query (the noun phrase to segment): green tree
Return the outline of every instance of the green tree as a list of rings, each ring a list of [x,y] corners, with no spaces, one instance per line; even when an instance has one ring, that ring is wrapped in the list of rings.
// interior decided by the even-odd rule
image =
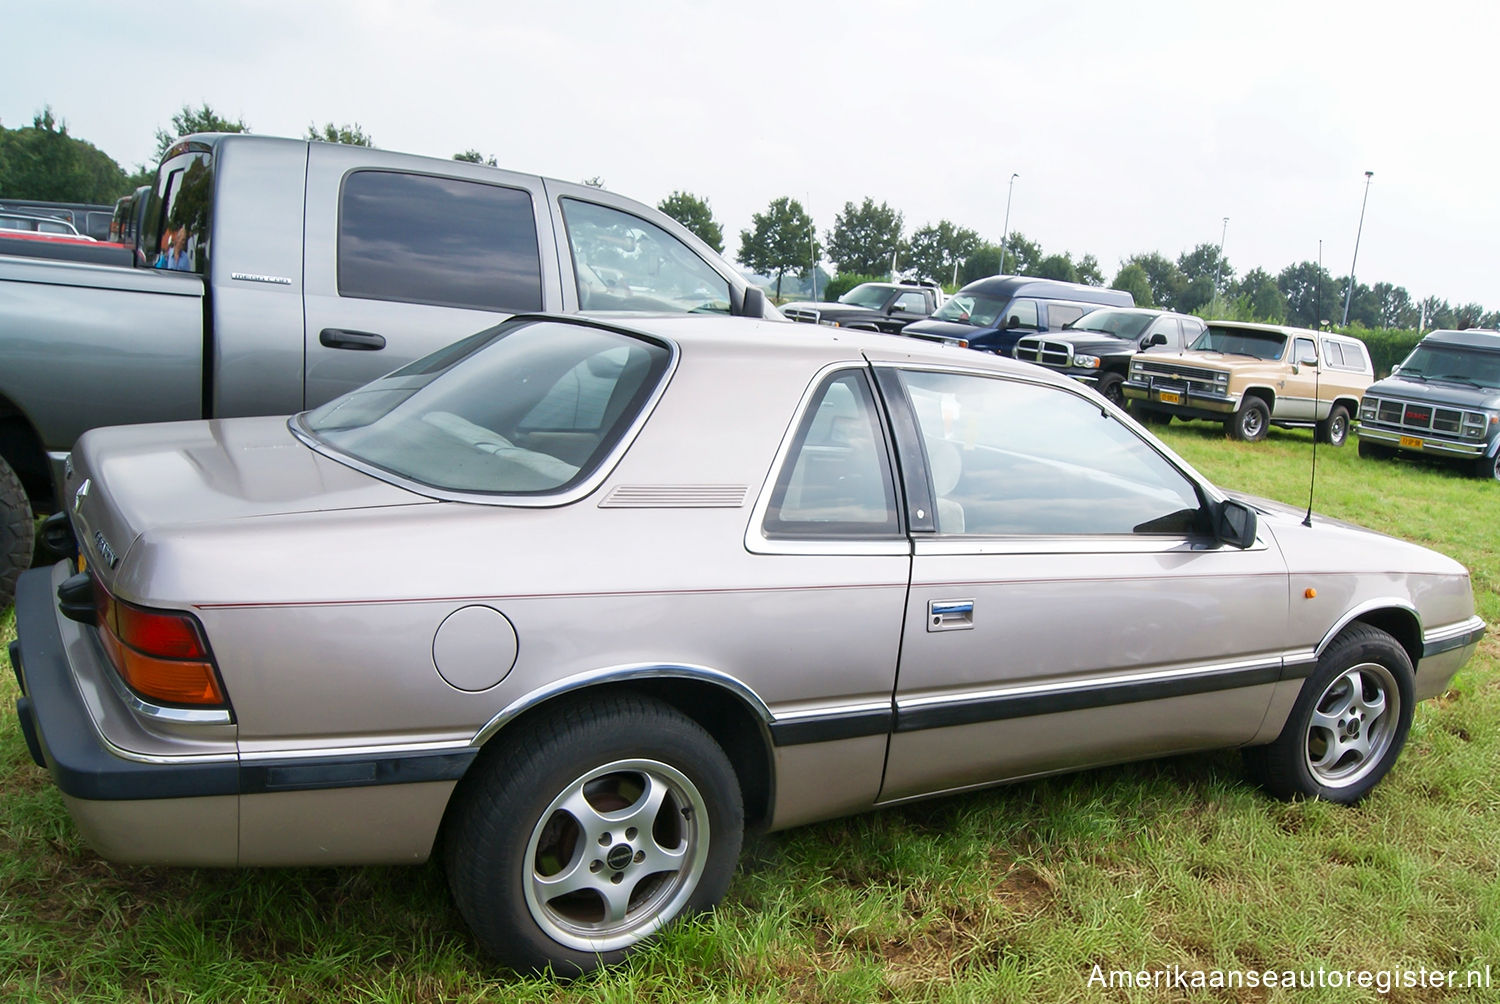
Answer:
[[[1028,239],[1020,232],[1012,231],[1005,246],[1005,260],[1002,264],[1001,274],[1024,276],[1034,276],[1044,255],[1040,245]]]
[[[1078,281],[1093,286],[1100,287],[1104,286],[1105,281],[1097,258],[1091,254],[1085,254],[1077,264]]]
[[[1380,326],[1388,328],[1413,329],[1417,327],[1419,320],[1417,307],[1405,288],[1388,283],[1376,283],[1372,288],[1379,305]]]
[[[979,279],[1001,274],[1001,250],[999,244],[981,243],[972,253],[965,258],[959,270],[958,283],[963,286]]]
[[[945,219],[934,225],[928,224],[912,233],[905,256],[906,267],[919,279],[942,283],[952,280],[956,265],[972,255],[981,246],[978,234],[969,228],[959,227]]]
[[[1316,262],[1304,261],[1284,267],[1277,277],[1277,285],[1287,302],[1286,323],[1296,326],[1318,328],[1321,320],[1337,320],[1340,314],[1343,299],[1334,300],[1339,293],[1331,274]]]
[[[35,115],[31,126],[11,130],[0,127],[0,195],[17,199],[95,203],[109,203],[127,192],[125,173],[116,162],[90,143],[70,136],[65,122],[57,121],[48,107]]]
[[[1041,259],[1037,264],[1033,274],[1039,278],[1076,283],[1080,280],[1078,270],[1069,253],[1062,253],[1049,255]]]
[[[1278,287],[1276,279],[1265,270],[1257,267],[1248,271],[1235,286],[1236,295],[1246,303],[1251,319],[1278,324],[1286,322],[1288,306],[1287,299]]]
[[[1215,301],[1216,295],[1212,276],[1201,275],[1190,280],[1178,297],[1174,309],[1184,313],[1195,313],[1203,311]]]
[[[332,143],[374,148],[373,137],[366,133],[358,123],[336,126],[331,122],[327,122],[321,130],[310,123],[305,138],[310,141]]]
[[[1452,307],[1447,300],[1430,295],[1418,304],[1419,312],[1424,319],[1425,329],[1447,328],[1452,330],[1456,325],[1457,319]]]
[[[1176,310],[1180,298],[1187,288],[1189,281],[1177,264],[1159,253],[1153,252],[1134,255],[1126,259],[1125,264],[1135,264],[1140,266],[1144,272],[1151,290],[1151,302],[1160,308]]]
[[[1221,290],[1229,289],[1234,276],[1234,269],[1222,255],[1218,245],[1204,243],[1198,245],[1190,251],[1180,254],[1177,261],[1178,267],[1189,282],[1199,278],[1207,278],[1212,282],[1217,281]]]
[[[1348,302],[1347,324],[1358,324],[1368,328],[1379,327],[1380,306],[1379,301],[1370,286],[1355,281],[1353,297],[1348,297],[1350,277],[1346,276],[1337,280],[1336,298],[1328,318],[1336,324],[1340,324],[1344,318],[1344,307],[1347,296]],[[1325,310],[1331,309],[1325,306]]]
[[[813,221],[798,201],[787,196],[772,200],[765,212],[752,215],[752,229],[741,231],[738,260],[754,272],[774,276],[776,280],[776,297],[780,299],[782,279],[788,272],[808,272],[820,255],[820,250],[816,245]]]
[[[230,120],[221,117],[205,103],[196,110],[185,104],[171,119],[172,131],[158,129],[155,134],[157,145],[156,157],[158,161],[179,137],[195,133],[215,132],[250,133],[250,128],[242,119]]]
[[[498,166],[496,158],[492,155],[486,156],[471,148],[461,153],[454,154],[452,159],[456,161],[474,163],[494,167]]]
[[[722,253],[724,249],[722,225],[714,219],[709,202],[690,193],[674,190],[669,196],[661,200],[657,208],[684,226],[716,251]]]
[[[842,212],[836,215],[834,228],[826,234],[828,256],[840,271],[868,275],[883,274],[890,270],[892,260],[902,245],[903,215],[883,202],[877,205],[867,196],[859,206],[847,201]]]
[[[1155,305],[1148,275],[1142,265],[1132,262],[1124,265],[1117,273],[1110,287],[1131,293],[1137,306],[1150,307]]]

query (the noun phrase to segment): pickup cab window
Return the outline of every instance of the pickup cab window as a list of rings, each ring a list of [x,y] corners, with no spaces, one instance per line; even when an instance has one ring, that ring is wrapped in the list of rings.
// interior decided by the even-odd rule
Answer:
[[[647,312],[677,312],[730,313],[731,307],[729,283],[686,245],[663,229],[630,213],[593,203],[565,198],[561,206],[574,266],[580,308],[587,310],[617,310]]]
[[[533,204],[529,192],[497,185],[401,172],[367,170],[350,173],[341,190],[337,263],[339,292],[341,296],[508,312],[534,311],[542,307],[540,256]]]
[[[896,311],[915,313],[925,313],[927,305],[927,300],[921,292],[908,292],[901,295],[895,306]]]
[[[187,151],[164,162],[158,173],[157,187],[152,192],[146,215],[146,226],[138,248],[153,268],[202,274],[207,268],[213,189],[213,162],[211,153],[190,146]]]

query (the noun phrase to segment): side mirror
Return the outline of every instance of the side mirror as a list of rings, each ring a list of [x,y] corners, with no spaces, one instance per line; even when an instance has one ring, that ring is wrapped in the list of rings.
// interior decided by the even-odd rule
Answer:
[[[1222,543],[1242,549],[1247,548],[1255,542],[1258,523],[1255,510],[1243,503],[1233,499],[1227,499],[1216,507],[1213,513],[1213,527],[1215,539]]]
[[[1297,363],[1300,365],[1311,365],[1316,366],[1318,361],[1316,351],[1311,349],[1305,349],[1298,354]]]
[[[747,287],[744,293],[739,314],[748,317],[763,317],[765,312],[765,293],[760,287],[752,285]]]
[[[1400,372],[1401,367],[1398,363],[1398,365],[1393,365],[1390,371],[1390,375],[1394,376]]]
[[[1157,346],[1165,346],[1168,342],[1165,334],[1159,331],[1144,341],[1142,348],[1145,349]]]

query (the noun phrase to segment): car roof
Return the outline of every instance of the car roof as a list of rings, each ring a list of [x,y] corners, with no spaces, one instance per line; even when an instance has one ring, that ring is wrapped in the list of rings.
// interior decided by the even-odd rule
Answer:
[[[1133,297],[1126,291],[1069,282],[1031,277],[998,275],[975,280],[965,285],[959,292],[979,293],[996,297],[1027,295],[1105,305],[1133,306]]]
[[[766,354],[787,358],[799,358],[815,368],[834,363],[867,361],[894,365],[935,366],[1016,374],[1065,386],[1075,386],[1070,379],[1028,364],[991,354],[922,339],[820,325],[797,324],[756,318],[597,312],[572,315],[541,314],[521,315],[573,322],[583,321],[664,339],[677,345],[686,356]]]
[[[1500,331],[1485,329],[1476,329],[1454,330],[1443,329],[1429,332],[1421,341],[1475,348],[1494,349],[1500,348]]]

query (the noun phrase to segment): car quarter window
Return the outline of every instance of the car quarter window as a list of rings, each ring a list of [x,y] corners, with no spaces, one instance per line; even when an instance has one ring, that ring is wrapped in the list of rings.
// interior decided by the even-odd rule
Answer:
[[[1325,363],[1331,367],[1344,368],[1345,364],[1342,346],[1335,342],[1325,341],[1323,345]]]
[[[1081,318],[1086,311],[1083,307],[1071,304],[1051,303],[1048,307],[1048,326],[1052,329],[1058,329]]]
[[[894,483],[886,440],[866,374],[860,369],[833,374],[817,389],[798,427],[792,445],[782,465],[765,517],[765,532],[771,537],[823,537],[856,538],[897,536],[900,532]]]
[[[339,293],[343,296],[507,312],[533,311],[543,306],[539,249],[532,198],[525,190],[455,179],[387,171],[354,171],[345,179],[341,194],[337,261]]]
[[[632,214],[596,203],[564,198],[560,203],[572,254],[580,308],[587,310],[621,310],[645,312],[691,312],[730,313],[730,283],[690,248],[661,227]]]
[[[1204,510],[1196,485],[1145,440],[1091,401],[1071,390],[999,377],[905,370],[900,375],[916,417],[931,476],[939,533],[979,535],[1050,535],[1187,534],[1204,530]]]

